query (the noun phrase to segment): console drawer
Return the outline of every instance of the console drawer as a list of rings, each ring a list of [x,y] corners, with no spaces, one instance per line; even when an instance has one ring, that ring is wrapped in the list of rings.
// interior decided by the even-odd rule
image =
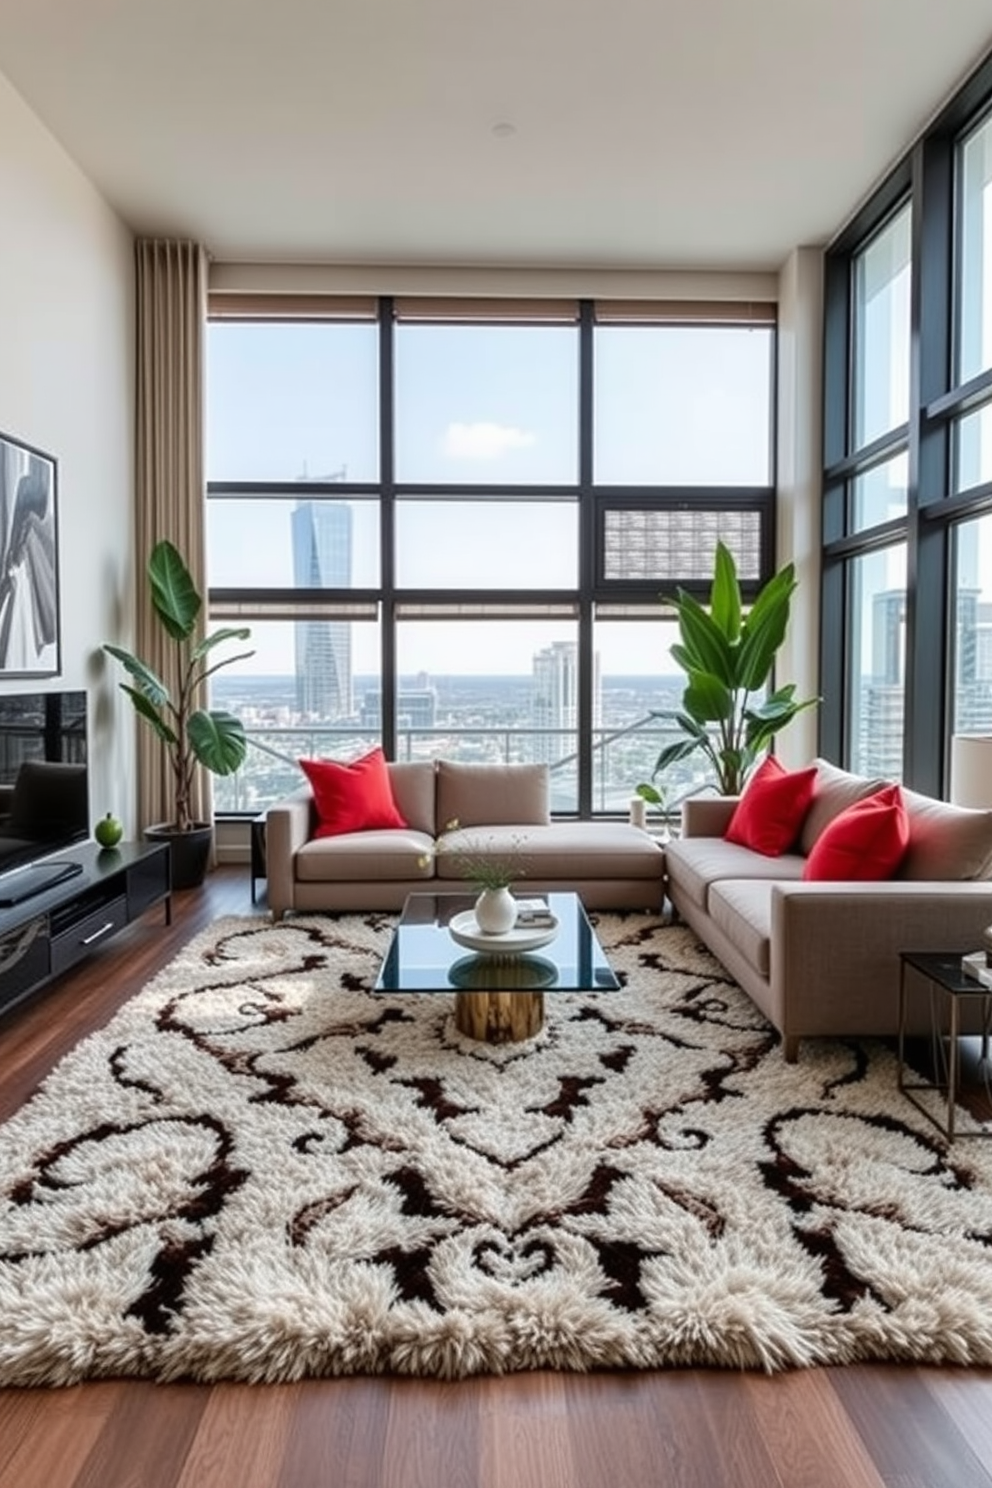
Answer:
[[[128,922],[126,897],[122,895],[107,902],[53,937],[51,941],[51,974],[56,975],[72,966],[103,941],[124,927]]]

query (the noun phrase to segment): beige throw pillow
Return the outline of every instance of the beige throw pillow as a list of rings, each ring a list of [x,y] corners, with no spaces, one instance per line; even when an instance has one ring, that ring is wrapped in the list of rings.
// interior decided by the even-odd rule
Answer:
[[[858,801],[874,793],[890,783],[883,779],[874,779],[853,774],[837,767],[825,760],[817,758],[814,762],[817,768],[812,801],[804,819],[798,846],[802,854],[808,856],[821,833],[841,812]]]
[[[550,821],[548,767],[543,764],[466,764],[439,760],[437,767],[436,831],[445,832],[454,821],[462,828],[490,825],[546,825]]]
[[[910,880],[947,881],[986,879],[992,876],[992,811],[959,807],[903,788],[903,799],[909,818],[910,842],[897,877]]]
[[[394,799],[398,809],[410,827],[433,836],[435,828],[435,767],[433,761],[388,762],[387,768]]]

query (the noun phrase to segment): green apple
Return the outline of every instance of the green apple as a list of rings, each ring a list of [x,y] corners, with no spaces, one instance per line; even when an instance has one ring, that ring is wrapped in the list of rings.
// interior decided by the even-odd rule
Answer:
[[[122,823],[109,812],[95,826],[94,835],[100,846],[108,848],[116,846],[121,840],[123,833]]]

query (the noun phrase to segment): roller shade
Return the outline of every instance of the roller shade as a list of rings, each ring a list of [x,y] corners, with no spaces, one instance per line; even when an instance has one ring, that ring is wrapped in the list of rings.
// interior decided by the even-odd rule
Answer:
[[[208,318],[212,320],[265,321],[375,321],[377,317],[377,300],[372,296],[353,296],[310,294],[258,294],[211,291],[208,296]]]
[[[777,305],[773,302],[701,300],[643,300],[596,300],[594,308],[595,322],[602,325],[674,325],[774,327],[777,322]]]

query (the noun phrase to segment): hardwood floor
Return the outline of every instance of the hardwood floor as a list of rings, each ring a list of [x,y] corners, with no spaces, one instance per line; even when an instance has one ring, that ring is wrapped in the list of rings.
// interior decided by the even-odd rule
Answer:
[[[766,1376],[702,1370],[582,1375],[540,1373],[453,1383],[359,1377],[275,1387],[168,1385],[111,1380],[68,1389],[0,1390],[0,1488],[416,1488],[642,1488],[659,1484],[697,1488],[992,1488],[992,1371],[864,1365]],[[202,890],[175,896],[172,927],[154,910],[85,963],[0,1022],[0,1120],[16,1110],[61,1056],[88,1031],[104,1023],[195,932],[222,914],[252,912],[247,867],[219,869]]]

